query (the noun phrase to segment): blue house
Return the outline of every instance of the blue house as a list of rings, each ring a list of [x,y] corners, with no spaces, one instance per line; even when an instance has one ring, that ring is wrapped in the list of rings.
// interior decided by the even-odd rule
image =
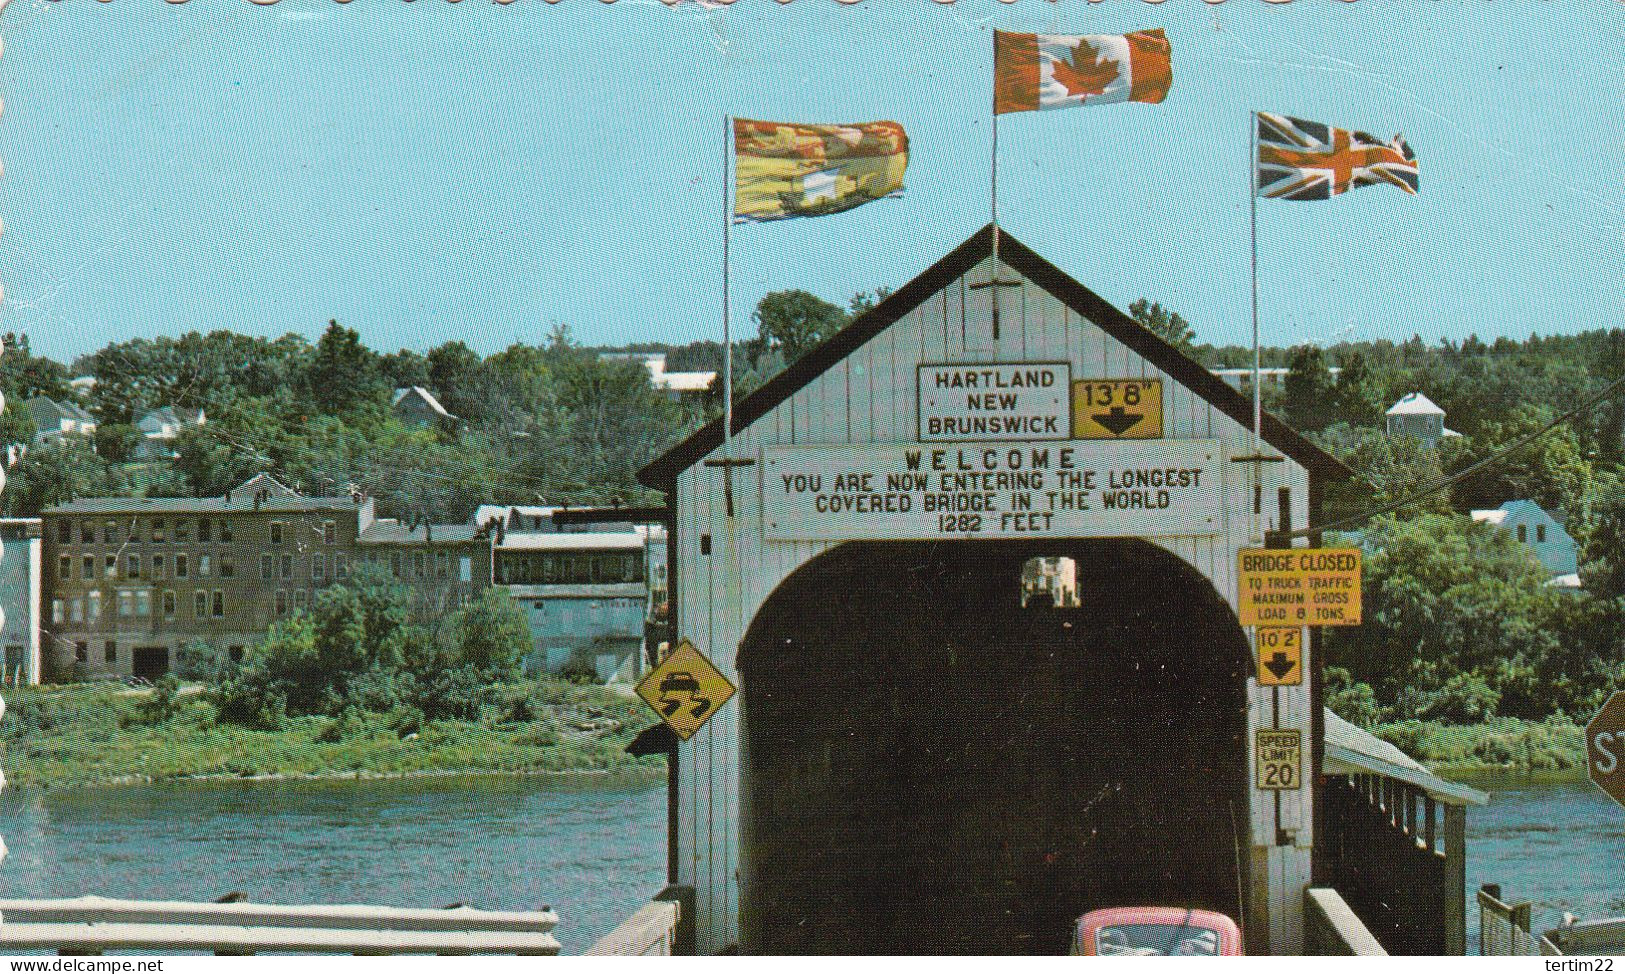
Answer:
[[[1578,546],[1558,519],[1531,500],[1506,501],[1497,509],[1471,511],[1473,521],[1491,525],[1516,537],[1519,542],[1528,546],[1551,576],[1549,584],[1559,587],[1578,588]]]

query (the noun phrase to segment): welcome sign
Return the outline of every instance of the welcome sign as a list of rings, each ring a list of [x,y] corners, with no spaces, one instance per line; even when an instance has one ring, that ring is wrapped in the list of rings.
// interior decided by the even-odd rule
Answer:
[[[768,446],[762,450],[763,532],[768,540],[927,539],[946,537],[1087,537],[1203,535],[1221,531],[1220,444],[1214,440],[1164,440],[1132,442],[1071,441],[1021,444],[982,442],[939,446],[904,444],[793,446]]]

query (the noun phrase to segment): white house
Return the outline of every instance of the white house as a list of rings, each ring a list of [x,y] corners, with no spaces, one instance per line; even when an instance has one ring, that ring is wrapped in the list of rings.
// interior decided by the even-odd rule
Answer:
[[[93,437],[98,426],[93,416],[74,402],[59,402],[45,396],[35,396],[25,401],[24,405],[37,427],[33,440],[34,445],[41,446],[75,438],[88,439]]]
[[[1228,385],[1239,391],[1250,390],[1254,371],[1249,367],[1215,369],[1211,371]],[[1259,369],[1259,379],[1262,387],[1267,389],[1283,387],[1287,376],[1291,370],[1286,367],[1271,367]],[[1343,370],[1339,367],[1331,367],[1327,371],[1331,378],[1335,380]]]
[[[429,390],[416,385],[394,389],[390,405],[394,414],[404,422],[419,425],[455,424],[458,417],[450,413]]]
[[[141,440],[136,443],[131,453],[131,460],[148,460],[170,458],[175,455],[172,444],[185,426],[203,426],[207,420],[204,410],[185,407],[166,406],[151,410],[141,415],[135,424],[141,435]]]
[[[1386,411],[1387,432],[1389,436],[1413,436],[1429,448],[1433,448],[1443,438],[1459,436],[1461,434],[1444,426],[1445,411],[1421,392],[1413,392],[1404,396]]]
[[[1578,545],[1565,529],[1562,523],[1531,500],[1516,500],[1506,502],[1496,509],[1471,511],[1473,521],[1492,525],[1515,536],[1518,541],[1528,546],[1552,577],[1549,584],[1559,587],[1578,588]]]
[[[600,358],[607,361],[628,361],[640,363],[649,371],[651,385],[657,390],[662,391],[675,398],[685,395],[702,394],[709,389],[717,374],[713,371],[670,372],[666,370],[667,356],[663,353],[626,352],[622,353],[602,353]]]

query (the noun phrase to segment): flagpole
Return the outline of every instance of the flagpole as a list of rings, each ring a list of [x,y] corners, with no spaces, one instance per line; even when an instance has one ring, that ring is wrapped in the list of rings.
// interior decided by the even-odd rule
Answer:
[[[1258,163],[1258,112],[1250,109],[1251,129],[1250,171],[1248,176],[1250,224],[1251,305],[1253,354],[1253,380],[1252,384],[1253,412],[1253,452],[1258,455],[1261,439],[1261,364],[1259,314],[1258,255],[1257,233]]]
[[[730,254],[733,213],[730,190],[732,180],[731,159],[734,153],[733,120],[730,114],[724,114],[724,177],[722,181],[722,196],[724,215],[724,229],[722,247],[722,330],[724,349],[724,406],[723,459],[725,463],[731,460],[731,436],[733,431],[732,350],[730,323]]]
[[[992,265],[990,273],[992,296],[991,332],[994,339],[998,340],[1000,328],[999,288],[999,251],[1000,235],[998,197],[998,144],[999,114],[997,110],[997,78],[995,78],[993,102],[991,151],[991,245]],[[997,62],[997,40],[995,34],[995,65]]]

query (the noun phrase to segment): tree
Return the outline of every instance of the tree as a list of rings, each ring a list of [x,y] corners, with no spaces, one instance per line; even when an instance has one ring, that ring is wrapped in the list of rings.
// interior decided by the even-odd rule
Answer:
[[[892,289],[881,285],[870,292],[859,292],[850,299],[847,310],[849,317],[854,319],[872,310],[893,293]]]
[[[113,423],[100,425],[96,428],[94,439],[97,453],[108,463],[122,463],[130,460],[133,449],[143,436],[136,427],[125,424]]]
[[[428,360],[422,355],[412,350],[402,349],[395,353],[381,357],[380,368],[387,377],[392,388],[402,388],[414,386],[429,386],[431,383]]]
[[[1495,507],[1508,500],[1531,499],[1551,513],[1562,514],[1576,536],[1583,535],[1587,519],[1594,468],[1572,426],[1564,425],[1549,431],[1495,465],[1457,483],[1452,489],[1454,502],[1458,510]],[[1524,405],[1512,409],[1505,419],[1486,422],[1479,434],[1443,441],[1440,451],[1445,472],[1453,476],[1550,423],[1556,414],[1548,407]]]
[[[1388,515],[1374,520],[1364,535],[1363,624],[1329,633],[1327,664],[1347,668],[1353,680],[1371,684],[1381,702],[1397,708],[1401,717],[1483,718],[1488,707],[1508,716],[1541,718],[1557,706],[1573,706],[1573,701],[1549,690],[1564,672],[1577,672],[1565,646],[1580,634],[1568,628],[1571,595],[1548,588],[1546,573],[1527,548],[1499,530],[1458,515],[1428,515],[1402,520]]]
[[[4,347],[4,353],[0,357],[0,388],[8,402],[18,402],[40,395],[59,400],[71,398],[73,394],[69,381],[70,373],[64,366],[50,359],[32,356],[27,335],[8,333],[0,341]]]
[[[36,516],[46,507],[67,502],[80,497],[108,495],[124,487],[123,482],[112,475],[100,458],[88,446],[76,441],[66,440],[59,443],[30,449],[11,473],[0,496],[0,502],[11,515]]]
[[[310,399],[319,411],[330,415],[348,412],[361,402],[382,397],[385,378],[376,354],[362,345],[358,332],[343,327],[333,320],[319,341],[307,375]]]
[[[1341,423],[1310,435],[1311,439],[1351,468],[1355,475],[1349,482],[1328,484],[1324,520],[1336,521],[1399,501],[1423,486],[1437,482],[1443,477],[1438,454],[1411,437],[1389,437],[1384,432],[1368,427],[1354,428]],[[1450,509],[1447,493],[1440,491],[1419,499],[1399,512],[1398,517],[1409,518],[1424,513],[1446,514]]]
[[[793,362],[815,346],[832,336],[848,322],[847,314],[838,307],[800,289],[769,293],[762,299],[753,315],[761,338],[769,347],[780,351],[786,362]]]
[[[481,357],[459,341],[451,341],[437,347],[429,352],[427,358],[430,385],[446,409],[466,422],[477,425],[485,422],[489,414],[499,414],[503,411],[500,404],[492,402],[492,395],[487,386]]]
[[[1379,425],[1382,418],[1383,392],[1371,370],[1366,355],[1354,350],[1342,358],[1342,365],[1333,390],[1333,398],[1337,419],[1355,426]]]
[[[1586,550],[1589,556],[1582,568],[1582,578],[1586,589],[1598,598],[1610,600],[1625,600],[1625,492],[1601,498],[1595,509],[1593,524]],[[1625,611],[1625,602],[1621,602],[1621,609]]]
[[[1188,352],[1193,346],[1195,334],[1188,321],[1176,312],[1170,312],[1158,304],[1142,298],[1129,305],[1130,316],[1143,326],[1171,344]]]
[[[1284,409],[1288,423],[1299,430],[1310,431],[1325,428],[1335,417],[1332,379],[1320,348],[1306,343],[1295,350],[1284,384]]]
[[[478,600],[458,611],[454,617],[452,627],[456,662],[471,667],[490,678],[511,678],[532,648],[530,627],[525,614],[505,591],[497,588],[487,588]]]

